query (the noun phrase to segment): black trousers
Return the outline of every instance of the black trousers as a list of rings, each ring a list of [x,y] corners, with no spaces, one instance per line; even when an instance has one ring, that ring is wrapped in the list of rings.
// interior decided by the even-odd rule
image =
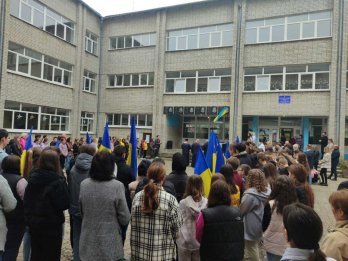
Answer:
[[[322,183],[327,184],[327,168],[321,168],[320,172],[321,180],[322,178]]]
[[[31,261],[60,261],[62,244],[63,237],[62,236],[63,230],[61,224],[57,227],[49,228],[50,229],[44,228],[30,228],[29,232],[31,237]]]
[[[8,230],[6,238],[5,250],[3,256],[3,261],[16,261],[17,259],[18,253],[24,234],[25,230],[25,226],[24,221],[22,222],[8,222],[7,225]]]
[[[335,179],[337,179],[337,165],[333,164],[331,164],[331,172],[330,176],[334,176]]]

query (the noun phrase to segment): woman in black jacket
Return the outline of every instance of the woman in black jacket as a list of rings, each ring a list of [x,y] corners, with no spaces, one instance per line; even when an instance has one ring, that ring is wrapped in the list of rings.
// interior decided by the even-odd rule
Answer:
[[[26,190],[24,198],[24,210],[26,222],[29,228],[31,239],[31,261],[59,261],[60,259],[63,234],[63,225],[65,220],[63,211],[69,208],[69,196],[65,178],[61,174],[59,157],[56,151],[52,150],[50,147],[42,151],[39,161],[39,168],[31,173]]]
[[[172,171],[166,178],[166,182],[170,182],[174,185],[176,196],[177,201],[180,202],[183,197],[184,193],[185,193],[187,180],[188,180],[188,176],[186,172],[186,161],[184,156],[180,153],[175,153],[172,158]]]

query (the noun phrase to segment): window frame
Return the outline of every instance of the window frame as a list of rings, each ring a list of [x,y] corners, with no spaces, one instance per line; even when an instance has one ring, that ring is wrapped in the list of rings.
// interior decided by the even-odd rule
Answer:
[[[150,87],[154,87],[154,83],[152,84],[150,84],[150,82],[151,76],[153,80],[154,78],[154,73],[152,72],[144,72],[140,73],[122,74],[108,75],[108,88],[139,88]],[[124,81],[125,77],[125,76],[130,77],[130,83],[129,85],[125,85]],[[133,85],[133,76],[136,77],[134,76],[138,77],[138,85]],[[146,84],[142,84],[142,77],[145,76],[146,76]],[[111,78],[114,77],[114,85],[111,85],[110,82],[110,78]],[[122,78],[122,83],[120,86],[117,81],[119,79],[117,78]]]
[[[87,30],[86,32],[85,39],[85,52],[92,54],[96,56],[98,56],[98,55],[99,37],[93,33]],[[89,42],[91,47],[89,51],[88,44],[89,44]],[[93,37],[97,39],[95,40],[91,39],[94,38]]]
[[[131,124],[130,119],[132,115],[135,117],[135,123],[137,128],[148,129],[152,129],[153,125],[152,127],[153,122],[152,119],[153,118],[152,114],[148,113],[131,114],[121,113],[107,113],[106,116],[106,120],[108,121],[109,127],[114,128],[114,127],[121,128],[127,128],[131,127],[130,124]],[[138,125],[139,121],[139,117],[145,115],[145,124],[143,125]],[[123,117],[125,117],[127,115],[128,124],[126,125],[122,124]],[[115,118],[117,118],[119,119],[118,124],[116,121],[115,123]],[[112,122],[109,121],[109,120],[112,116]],[[148,124],[151,122],[151,125]]]
[[[127,35],[115,36],[109,37],[109,51],[116,50],[121,50],[125,49],[138,48],[151,47],[156,46],[157,37],[156,32],[151,32],[149,33],[137,34],[131,35]],[[134,42],[136,37],[140,37],[142,40],[144,37],[148,37],[149,41],[148,44],[144,45],[135,46]],[[126,38],[129,37],[131,38],[131,46],[127,46],[126,48]],[[119,47],[118,45],[120,39],[123,43],[122,47]],[[115,41],[115,47],[112,46],[112,42]],[[153,40],[154,42],[151,41]]]
[[[80,133],[85,132],[93,133],[94,125],[94,113],[91,112],[81,111],[80,122]],[[86,130],[84,130],[84,127],[86,127]],[[85,122],[86,120],[86,124]]]

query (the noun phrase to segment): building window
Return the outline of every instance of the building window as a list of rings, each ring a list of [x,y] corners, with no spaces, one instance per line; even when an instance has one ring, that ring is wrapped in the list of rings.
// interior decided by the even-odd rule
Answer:
[[[5,101],[4,118],[4,128],[12,130],[27,130],[31,128],[35,130],[44,131],[62,131],[67,132],[69,131],[70,113],[68,110],[42,106],[22,103],[11,101]]]
[[[154,73],[139,73],[137,74],[127,74],[113,75],[109,75],[109,87],[140,87],[153,86],[154,84]]]
[[[233,24],[223,24],[211,26],[191,28],[172,31],[167,32],[167,51],[175,51],[196,49],[209,48],[219,47],[232,46],[233,28]]]
[[[96,77],[97,75],[95,74],[85,70],[84,72],[83,81],[83,91],[89,92],[91,93],[95,93],[96,91]]]
[[[329,64],[313,64],[311,65],[300,65],[280,66],[257,68],[246,68],[244,74],[244,91],[281,91],[304,90],[322,90],[320,89],[329,90]]]
[[[25,47],[23,47],[14,43],[10,42],[9,44],[7,69],[13,72],[35,78],[61,85],[67,86],[71,86],[72,74],[72,65],[40,53]]]
[[[109,49],[112,50],[118,49],[135,48],[142,47],[155,46],[156,44],[156,34],[154,33],[147,33],[145,34],[133,35],[123,36],[111,37],[110,40],[110,44]]]
[[[110,127],[119,127],[123,126],[130,127],[130,119],[131,115],[129,114],[107,114],[107,119]],[[138,114],[133,116],[135,116],[135,122],[137,127],[146,128],[151,128],[152,126],[152,115],[150,114]]]
[[[231,68],[222,68],[224,69],[191,71],[173,72],[166,72],[166,93],[185,93],[216,92],[227,92],[231,90]]]
[[[11,15],[12,15],[38,28],[56,36],[70,43],[74,43],[74,38],[75,26],[73,22],[54,11],[41,4],[40,2],[33,0],[11,0]]]
[[[92,33],[88,31],[86,31],[85,42],[85,51],[91,53],[95,55],[97,55],[98,43],[98,37]]]
[[[85,111],[81,112],[81,116],[80,131],[83,132],[92,132],[93,130],[94,114],[89,112],[83,112]]]
[[[309,13],[277,18],[269,18],[260,20],[246,21],[245,44],[251,44],[277,42],[312,39],[317,38],[331,37],[331,26],[332,20],[331,15],[331,11],[325,11],[321,12]]]

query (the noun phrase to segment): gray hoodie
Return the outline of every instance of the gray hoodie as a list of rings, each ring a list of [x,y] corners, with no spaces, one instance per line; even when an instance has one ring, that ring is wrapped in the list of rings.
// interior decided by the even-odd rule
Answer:
[[[260,240],[263,234],[262,222],[264,211],[264,207],[265,203],[270,195],[271,191],[268,187],[266,192],[259,192],[254,188],[249,188],[244,192],[241,203],[240,208],[241,213],[243,217],[244,225],[244,234],[245,240],[254,241]]]
[[[178,235],[177,244],[179,248],[189,250],[191,251],[198,250],[200,246],[199,242],[196,239],[196,231],[195,224],[196,226],[196,221],[201,210],[207,207],[207,199],[203,197],[200,202],[195,202],[191,196],[189,196],[181,200],[179,205],[183,218],[184,223],[180,230]]]

